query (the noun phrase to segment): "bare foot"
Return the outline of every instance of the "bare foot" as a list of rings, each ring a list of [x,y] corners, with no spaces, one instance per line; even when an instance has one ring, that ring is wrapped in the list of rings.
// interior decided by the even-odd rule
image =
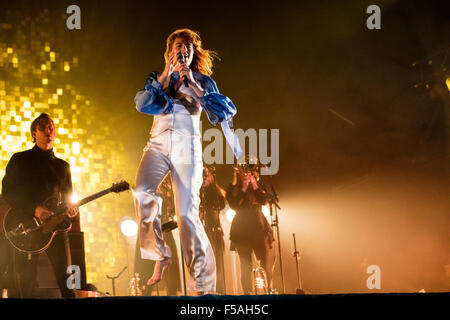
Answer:
[[[172,259],[170,258],[168,258],[160,261],[156,261],[155,268],[154,266],[154,271],[152,277],[148,280],[147,285],[150,286],[151,286],[161,281],[164,270],[172,263]]]

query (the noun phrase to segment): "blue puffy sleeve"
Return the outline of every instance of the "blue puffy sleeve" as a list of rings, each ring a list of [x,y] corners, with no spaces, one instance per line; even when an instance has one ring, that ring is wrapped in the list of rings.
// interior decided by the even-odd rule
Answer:
[[[173,107],[173,102],[171,98],[163,91],[162,84],[157,81],[157,72],[152,72],[147,79],[145,85],[144,90],[139,91],[136,95],[134,100],[136,105],[136,109],[140,112],[152,115],[158,115],[164,113],[168,113],[172,111]]]
[[[235,156],[239,159],[243,152],[240,146],[239,139],[231,129],[233,127],[232,120],[233,117],[237,112],[236,108],[232,102],[227,96],[220,94],[216,84],[212,78],[205,76],[202,82],[203,89],[205,90],[204,96],[200,98],[200,104],[205,111],[210,122],[214,125],[221,124],[222,130],[227,141],[232,149]]]
[[[203,88],[205,92],[204,96],[200,98],[200,103],[202,107],[205,111],[210,122],[215,125],[224,121],[228,123],[230,128],[232,128],[232,118],[237,112],[236,108],[231,100],[227,96],[220,94],[216,84],[212,78],[205,76],[205,79],[203,83]]]

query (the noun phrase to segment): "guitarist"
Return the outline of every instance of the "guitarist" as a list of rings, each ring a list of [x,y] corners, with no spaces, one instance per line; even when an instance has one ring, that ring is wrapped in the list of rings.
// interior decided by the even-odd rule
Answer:
[[[54,214],[48,200],[56,196],[58,200],[54,201],[56,206],[59,200],[69,204],[72,191],[72,184],[69,164],[65,161],[56,157],[53,152],[53,143],[55,139],[55,125],[49,114],[43,113],[31,123],[31,135],[35,144],[32,149],[14,154],[7,165],[6,172],[2,182],[2,196],[11,208],[11,214],[17,215],[21,219],[35,219],[36,223],[41,223]],[[19,296],[25,298],[36,297],[33,293],[36,283],[38,255],[32,255],[14,250],[15,274],[16,285],[19,290]],[[67,288],[67,254],[64,239],[65,234],[57,234],[46,252],[53,267],[54,273],[63,297],[75,297],[74,291]],[[68,205],[68,217],[74,221],[74,228],[79,230],[79,208]]]

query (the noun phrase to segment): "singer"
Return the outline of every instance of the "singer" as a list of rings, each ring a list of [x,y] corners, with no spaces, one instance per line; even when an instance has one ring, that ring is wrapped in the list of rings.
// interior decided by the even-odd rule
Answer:
[[[214,81],[210,76],[212,72],[213,60],[216,56],[215,52],[203,49],[201,39],[198,33],[189,29],[180,29],[175,31],[168,37],[164,56],[166,64],[163,73],[152,72],[146,80],[144,89],[137,93],[135,99],[136,107],[139,112],[154,116],[149,142],[145,148],[137,173],[133,194],[136,214],[139,221],[139,229],[140,249],[142,258],[156,261],[154,272],[147,284],[152,285],[160,281],[164,270],[171,262],[172,254],[164,239],[161,227],[161,211],[162,199],[156,192],[158,186],[170,171],[173,187],[178,226],[184,258],[190,274],[189,288],[196,296],[216,291],[216,268],[213,250],[199,217],[200,193],[203,169],[200,124],[200,114],[204,109],[212,125],[220,123],[226,136],[230,133],[231,121],[237,110],[228,97],[220,94]],[[234,137],[227,139],[238,157],[241,151]]]

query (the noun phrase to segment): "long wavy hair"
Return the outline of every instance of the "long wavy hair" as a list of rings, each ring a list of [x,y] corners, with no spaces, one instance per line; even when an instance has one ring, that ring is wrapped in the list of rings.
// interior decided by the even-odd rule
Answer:
[[[193,59],[190,68],[194,71],[196,71],[209,76],[212,74],[213,62],[214,58],[220,60],[220,59],[217,53],[213,51],[204,49],[202,47],[202,43],[199,32],[189,29],[185,28],[176,30],[167,38],[166,45],[166,50],[164,55],[166,63],[168,61],[169,55],[172,49],[173,44],[176,38],[180,38],[193,44],[194,52]]]

